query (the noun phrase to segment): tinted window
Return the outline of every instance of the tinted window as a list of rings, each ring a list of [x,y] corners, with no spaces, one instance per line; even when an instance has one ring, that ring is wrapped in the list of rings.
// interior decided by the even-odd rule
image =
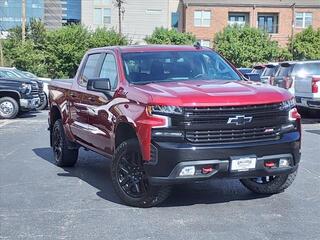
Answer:
[[[212,51],[164,51],[162,52],[127,53],[122,54],[124,69],[127,80],[134,83],[141,83],[171,81],[198,80],[241,80],[241,78],[231,67],[227,62],[216,53]]]
[[[320,75],[320,63],[304,63],[302,64],[296,64],[294,68],[293,73],[295,75]]]
[[[275,72],[276,68],[277,67],[273,66],[271,67],[266,67],[265,71],[263,72],[263,76],[273,76]]]
[[[1,70],[2,75],[1,73],[1,75],[4,77],[15,79],[17,78],[21,78],[22,77],[17,74],[11,71],[3,70]]]
[[[261,75],[264,70],[264,68],[254,68],[252,71],[252,73],[255,73]]]
[[[82,86],[86,86],[88,81],[88,79],[97,78],[97,69],[99,62],[99,61],[101,54],[92,54],[88,56],[84,69],[80,78],[79,83]]]
[[[284,77],[289,76],[292,66],[290,65],[286,65],[284,66],[280,66],[278,72],[277,71],[276,76],[280,77]]]
[[[112,89],[116,88],[117,82],[117,70],[116,61],[113,55],[111,54],[107,54],[104,60],[101,71],[99,77],[102,78],[106,78],[110,80],[111,85]]]

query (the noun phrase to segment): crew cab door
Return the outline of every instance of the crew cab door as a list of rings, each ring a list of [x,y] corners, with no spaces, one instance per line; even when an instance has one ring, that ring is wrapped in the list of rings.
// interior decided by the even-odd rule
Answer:
[[[111,140],[113,132],[113,125],[114,115],[110,112],[111,104],[111,100],[114,94],[118,81],[118,75],[116,59],[112,52],[106,52],[103,57],[103,59],[100,70],[98,70],[98,74],[96,78],[101,79],[109,79],[111,86],[111,90],[109,94],[99,93],[101,92],[87,91],[84,95],[82,103],[87,106],[88,122],[88,136],[90,139],[91,148],[96,151],[105,154],[105,153],[110,154],[112,153],[112,147]]]
[[[87,55],[80,73],[77,77],[69,94],[70,108],[70,114],[72,121],[71,130],[76,139],[83,144],[87,145],[91,145],[91,137],[89,133],[88,122],[88,107],[85,103],[87,102],[86,97],[88,79],[95,78],[98,76],[98,71],[100,70],[103,59],[103,53],[93,53],[88,55]]]

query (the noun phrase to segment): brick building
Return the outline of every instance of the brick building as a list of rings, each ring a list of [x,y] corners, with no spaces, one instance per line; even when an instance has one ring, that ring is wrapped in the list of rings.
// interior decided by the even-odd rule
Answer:
[[[194,33],[199,41],[205,46],[211,46],[213,38],[215,34],[227,26],[234,24],[242,25],[246,24],[252,27],[257,27],[263,29],[268,32],[273,40],[277,40],[280,45],[285,45],[290,37],[296,33],[311,25],[315,28],[320,28],[320,0],[246,0],[242,1],[232,0],[183,0],[183,31]]]

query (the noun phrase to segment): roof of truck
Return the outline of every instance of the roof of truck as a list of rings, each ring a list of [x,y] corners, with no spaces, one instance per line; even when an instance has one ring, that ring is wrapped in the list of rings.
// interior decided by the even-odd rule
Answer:
[[[198,49],[201,50],[212,50],[209,48],[196,46],[188,45],[129,45],[125,46],[117,46],[107,47],[92,49],[92,51],[106,50],[109,49],[113,50],[118,48],[120,52],[141,52],[166,51],[193,51]]]

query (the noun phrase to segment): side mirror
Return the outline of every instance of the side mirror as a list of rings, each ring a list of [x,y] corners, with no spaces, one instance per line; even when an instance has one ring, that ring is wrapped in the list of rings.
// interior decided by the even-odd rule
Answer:
[[[257,82],[261,82],[261,78],[259,74],[257,73],[248,73],[244,74],[244,76],[245,78],[250,80],[253,81]]]
[[[105,78],[101,78],[97,79],[89,79],[87,85],[87,90],[92,91],[98,92],[107,93],[110,91],[111,91],[111,84],[109,79]]]

